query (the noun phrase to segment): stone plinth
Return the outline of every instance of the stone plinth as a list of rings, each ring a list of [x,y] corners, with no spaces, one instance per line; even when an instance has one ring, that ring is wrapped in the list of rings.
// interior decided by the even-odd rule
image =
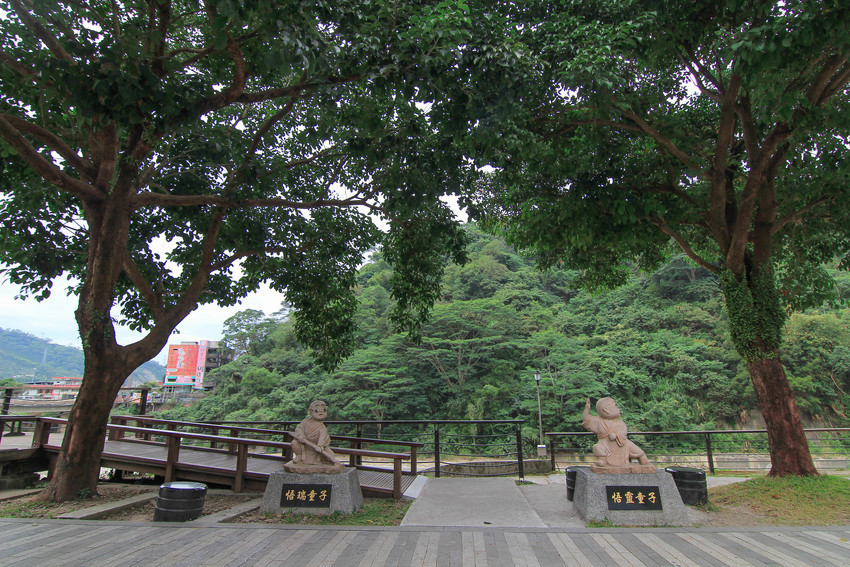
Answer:
[[[653,474],[598,474],[586,469],[577,469],[573,505],[579,516],[586,521],[595,521],[600,522],[608,520],[615,525],[640,526],[691,526],[688,514],[672,476],[665,471],[658,471]]]
[[[328,514],[338,511],[344,513],[352,513],[361,507],[363,500],[357,469],[347,467],[344,472],[338,474],[277,472],[270,475],[260,508],[260,513],[281,513],[293,511],[301,513]]]
[[[653,464],[638,464],[630,463],[629,465],[621,466],[599,466],[595,464],[590,466],[591,471],[600,474],[653,474],[658,470]]]

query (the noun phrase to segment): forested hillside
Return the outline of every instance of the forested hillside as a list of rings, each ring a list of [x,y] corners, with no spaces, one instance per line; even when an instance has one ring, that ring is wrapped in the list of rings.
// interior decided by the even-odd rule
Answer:
[[[392,332],[387,316],[391,301],[387,287],[390,271],[379,255],[359,273],[359,349],[332,374],[320,372],[294,338],[292,324],[279,313],[269,318],[258,312],[245,312],[228,323],[225,340],[241,354],[236,361],[211,373],[208,379],[217,383],[215,393],[192,407],[169,410],[169,417],[197,420],[267,420],[300,419],[312,398],[326,399],[333,419],[527,419],[529,438],[536,432],[537,404],[533,370],[542,370],[543,421],[545,430],[578,430],[585,398],[609,395],[618,400],[632,429],[667,430],[758,424],[758,414],[747,371],[729,340],[718,282],[714,276],[676,256],[654,274],[637,274],[622,288],[595,295],[574,288],[575,272],[554,270],[540,273],[529,258],[520,257],[502,241],[470,227],[469,264],[448,267],[441,298],[417,345]],[[844,309],[792,314],[786,328],[785,362],[804,417],[811,423],[845,425],[850,388],[850,311]]]
[[[0,328],[0,379],[13,379],[17,377],[19,381],[23,381],[24,377],[49,378],[57,376],[83,377],[84,358],[83,351],[78,348],[59,345],[18,330]],[[162,381],[166,368],[152,360],[136,370],[132,376],[134,383],[141,383],[152,380]]]

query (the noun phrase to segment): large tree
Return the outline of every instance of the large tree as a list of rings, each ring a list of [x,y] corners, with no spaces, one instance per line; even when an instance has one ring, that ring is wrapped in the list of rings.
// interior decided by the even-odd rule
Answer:
[[[480,185],[475,214],[514,244],[537,253],[543,266],[560,264],[584,270],[584,281],[590,285],[618,285],[628,272],[627,259],[654,267],[673,242],[695,263],[718,276],[725,296],[733,342],[747,365],[768,432],[773,475],[816,475],[798,411],[779,356],[786,310],[814,305],[829,295],[831,283],[820,265],[850,252],[848,176],[850,4],[841,1],[649,0],[567,0],[556,5],[542,1],[504,15],[518,20],[513,42],[523,87],[508,100],[496,92],[499,113],[477,124],[483,161],[496,167],[490,182]]]
[[[463,2],[392,2],[256,0],[91,0],[7,0],[0,11],[0,259],[6,279],[22,286],[22,295],[44,298],[57,275],[69,274],[79,297],[76,318],[85,354],[84,382],[72,411],[46,498],[65,500],[86,489],[94,495],[108,414],[119,387],[131,371],[160,352],[174,328],[201,303],[233,304],[264,281],[283,293],[294,311],[298,337],[329,368],[350,352],[353,339],[354,275],[365,251],[382,244],[385,258],[394,266],[395,324],[414,329],[438,294],[444,254],[462,255],[463,237],[439,195],[456,191],[466,180],[465,164],[431,125],[439,100],[429,107],[415,102],[432,100],[461,36],[457,26],[467,23]],[[141,340],[122,346],[115,340],[115,323],[148,332]],[[373,221],[379,215],[390,227],[381,233]]]

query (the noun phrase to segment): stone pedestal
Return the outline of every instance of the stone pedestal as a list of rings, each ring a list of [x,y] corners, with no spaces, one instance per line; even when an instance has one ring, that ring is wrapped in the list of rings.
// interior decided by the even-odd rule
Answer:
[[[653,474],[599,474],[586,469],[577,469],[576,474],[576,482],[573,505],[579,516],[586,521],[595,521],[600,522],[608,520],[615,525],[640,526],[691,526],[688,514],[672,476],[665,471],[658,471]]]
[[[260,513],[282,513],[292,511],[301,513],[328,514],[338,511],[344,513],[352,513],[361,507],[363,499],[356,468],[346,468],[344,472],[338,474],[277,472],[270,475],[260,508]]]

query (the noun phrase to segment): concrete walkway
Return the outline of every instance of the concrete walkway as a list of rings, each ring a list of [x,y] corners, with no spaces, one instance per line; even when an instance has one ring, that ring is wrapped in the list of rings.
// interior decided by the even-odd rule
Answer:
[[[181,566],[339,566],[343,567],[416,566],[510,567],[514,566],[649,567],[669,566],[708,567],[822,566],[845,567],[850,566],[850,526],[827,528],[691,528],[589,529],[573,514],[559,475],[532,478],[539,484],[519,486],[511,479],[430,479],[399,528],[290,526],[275,524],[215,524],[211,516],[183,524],[78,520],[29,520],[0,518],[0,566],[172,567]]]

